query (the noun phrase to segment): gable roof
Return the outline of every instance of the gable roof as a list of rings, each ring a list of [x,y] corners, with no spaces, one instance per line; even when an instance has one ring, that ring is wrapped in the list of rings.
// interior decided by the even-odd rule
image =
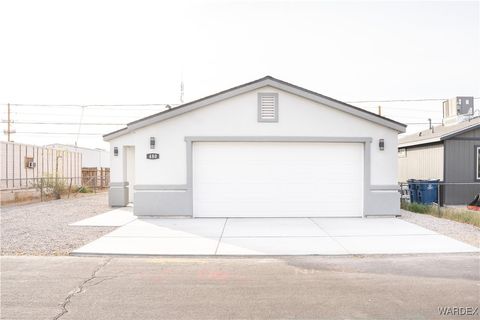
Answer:
[[[186,103],[174,108],[160,112],[132,122],[128,123],[126,127],[116,131],[104,135],[104,140],[108,141],[137,129],[171,118],[202,107],[266,86],[270,86],[305,98],[353,115],[384,126],[400,132],[405,132],[406,125],[401,123],[354,106],[295,85],[269,76],[267,76],[257,80],[234,87],[194,101]]]
[[[431,129],[426,130],[410,135],[403,137],[399,139],[399,147],[406,147],[426,144],[439,142],[444,140],[449,139],[458,135],[474,129],[480,128],[480,117],[476,117],[453,125],[446,126],[442,125],[436,126]]]

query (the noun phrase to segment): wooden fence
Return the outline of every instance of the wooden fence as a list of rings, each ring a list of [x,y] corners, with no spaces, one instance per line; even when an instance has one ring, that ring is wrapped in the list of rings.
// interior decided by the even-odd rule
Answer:
[[[110,168],[98,168],[94,167],[90,168],[85,168],[85,166],[82,170],[82,185],[87,186],[93,188],[105,188],[109,187],[110,177]]]

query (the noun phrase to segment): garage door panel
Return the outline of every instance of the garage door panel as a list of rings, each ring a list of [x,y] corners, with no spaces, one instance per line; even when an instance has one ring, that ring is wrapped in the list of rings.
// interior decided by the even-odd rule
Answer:
[[[237,142],[195,142],[193,146],[193,193],[194,216],[213,217],[289,217],[345,216],[361,216],[363,203],[363,145],[352,143],[321,143]]]

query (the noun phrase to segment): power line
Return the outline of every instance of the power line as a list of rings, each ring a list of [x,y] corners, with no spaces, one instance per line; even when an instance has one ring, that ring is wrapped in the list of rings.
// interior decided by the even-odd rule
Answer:
[[[404,124],[411,125],[426,125],[431,123],[428,122],[403,122]],[[432,122],[432,124],[439,124],[439,125],[443,123],[441,122]]]
[[[14,121],[11,123],[16,124],[28,124],[49,125],[78,125],[81,123],[79,122],[44,122],[24,121]],[[83,122],[80,124],[85,125],[127,125],[124,123],[105,123]],[[7,123],[7,121],[2,119],[1,123]]]
[[[46,125],[78,125],[81,123],[77,122],[44,122],[16,121],[18,122],[13,122],[13,124],[27,124]],[[82,122],[82,127],[83,125],[102,126],[125,126],[128,124],[124,123],[98,123],[86,122]],[[428,124],[428,122],[404,122],[402,123],[409,124]],[[2,119],[1,123],[7,123],[7,121],[3,120]],[[433,124],[441,124],[441,122],[436,122]],[[422,119],[424,118],[420,118],[418,119]]]
[[[124,104],[43,104],[33,103],[29,104],[21,103],[11,103],[10,106],[27,107],[89,107],[87,108],[96,107],[149,107],[170,106],[175,107],[181,104],[163,103],[146,103]],[[449,99],[447,98],[418,98],[416,99],[397,99],[375,100],[367,100],[345,101],[348,103],[379,103],[402,102],[416,102],[439,101],[444,101]],[[1,105],[7,106],[9,103],[2,103]],[[474,97],[475,100],[480,99],[480,97]]]
[[[124,104],[39,104],[35,103],[29,104],[11,103],[10,106],[27,106],[50,107],[120,107],[124,106],[128,107],[145,106],[166,106],[168,105],[173,106],[177,106],[180,104],[162,103],[146,103]],[[368,100],[348,101],[345,102],[349,103],[362,103],[385,102],[410,102],[433,101],[444,101],[449,99],[447,98],[419,98],[415,99],[399,99],[377,100]],[[474,97],[474,99],[480,99],[480,97]],[[7,105],[7,103],[3,103],[0,105]]]
[[[13,115],[18,115],[16,114],[23,115],[42,115],[61,116],[65,116],[76,117],[78,116],[73,114],[57,113],[46,113],[16,112],[12,112]],[[88,115],[88,114],[84,116],[87,117],[107,117],[112,118],[110,117],[121,118],[128,118],[133,117],[138,118],[138,115],[107,115],[103,114],[97,115]],[[4,114],[8,114],[5,112],[0,112],[0,113]]]
[[[88,110],[95,111],[99,110],[118,111],[118,110],[136,112],[140,111],[153,112],[158,112],[158,110],[165,110],[160,108],[152,109],[147,109],[139,107],[132,108],[120,107],[92,107],[84,106],[84,108],[88,108]],[[52,109],[63,110],[66,112],[72,112],[73,109],[69,107],[48,106],[42,107],[34,106],[36,107],[28,106],[28,108],[35,109],[45,108]],[[164,106],[165,109],[168,106]]]
[[[50,135],[76,135],[79,133],[75,132],[42,132],[24,131],[18,131],[20,132],[16,132],[16,134],[31,134]],[[103,135],[106,133],[80,133],[80,135]]]
[[[161,104],[155,103],[150,103],[128,104],[20,104],[10,103],[11,106],[28,107],[134,107],[138,106],[142,107],[149,106],[166,106],[168,105],[173,106],[177,106],[180,104],[176,104],[162,103]],[[7,103],[3,103],[0,105],[4,105],[5,106],[9,104]]]
[[[402,99],[382,100],[370,100],[350,101],[345,101],[348,103],[380,103],[399,102],[418,102],[437,101],[444,101],[449,99],[447,98],[425,98],[421,99]],[[475,97],[472,99],[480,99],[480,97]]]

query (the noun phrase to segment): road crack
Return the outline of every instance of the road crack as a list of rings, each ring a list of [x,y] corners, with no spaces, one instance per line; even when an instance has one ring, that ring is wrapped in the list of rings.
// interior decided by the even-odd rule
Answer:
[[[97,278],[97,273],[103,269],[113,258],[109,258],[97,266],[90,276],[90,277],[80,283],[80,285],[70,292],[64,300],[62,304],[60,304],[61,312],[54,317],[53,320],[57,320],[61,318],[65,314],[69,312],[67,308],[68,304],[70,304],[72,298],[77,295],[84,292],[88,284],[92,281]],[[114,278],[112,277],[108,277],[103,279],[97,283],[91,286],[97,285],[106,280]]]

